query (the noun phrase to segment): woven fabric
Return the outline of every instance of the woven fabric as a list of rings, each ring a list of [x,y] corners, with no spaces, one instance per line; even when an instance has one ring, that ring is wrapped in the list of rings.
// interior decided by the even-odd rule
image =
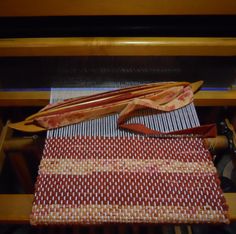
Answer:
[[[47,138],[43,156],[40,164],[31,218],[31,223],[35,225],[40,224],[87,224],[110,223],[210,223],[228,223],[227,208],[224,197],[219,185],[219,181],[209,151],[204,147],[203,140],[199,138],[179,138],[165,139],[133,137],[73,137],[69,138]]]

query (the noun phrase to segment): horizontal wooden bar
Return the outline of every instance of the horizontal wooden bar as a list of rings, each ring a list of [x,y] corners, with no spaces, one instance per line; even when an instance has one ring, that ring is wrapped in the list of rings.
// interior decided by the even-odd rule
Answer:
[[[12,91],[1,91],[0,94],[0,107],[19,107],[36,106],[41,107],[46,105],[49,103],[50,95],[50,91],[20,91],[16,92]],[[196,106],[236,106],[236,90],[232,90],[228,91],[200,91],[196,94],[195,95],[194,102]]]
[[[29,223],[29,221],[32,205],[33,199],[33,195],[31,194],[1,194],[0,197],[0,223]],[[224,196],[225,194],[226,201],[229,206],[229,212],[230,220],[232,221],[236,221],[236,193],[225,193]]]
[[[15,150],[21,150],[27,147],[33,145],[31,144],[35,143],[36,137],[35,138],[33,137],[29,137],[25,138],[19,137],[18,138],[14,137],[16,138],[11,138],[7,140],[4,141],[3,146],[4,151]]]
[[[228,91],[200,91],[194,95],[194,102],[196,106],[236,106],[236,90],[230,90]]]
[[[4,39],[0,39],[0,56],[236,56],[236,38],[209,38],[193,37],[189,38],[185,37],[164,37],[162,38],[156,37],[89,37],[81,38],[77,37],[78,38],[26,38]]]
[[[1,194],[0,197],[0,223],[28,223],[32,207],[33,198],[33,194]]]
[[[12,107],[31,106],[37,106],[41,107],[46,105],[49,103],[50,97],[50,91],[6,91],[1,91],[0,94],[0,106],[5,107],[3,106],[8,107],[12,106]]]
[[[86,15],[191,15],[232,14],[236,14],[236,4],[235,0],[200,0],[196,1],[192,0],[144,0],[104,0],[100,1],[92,0],[79,0],[75,1],[61,0],[36,0],[32,1],[28,0],[5,0],[0,2],[0,16],[64,16],[73,15],[77,16]]]

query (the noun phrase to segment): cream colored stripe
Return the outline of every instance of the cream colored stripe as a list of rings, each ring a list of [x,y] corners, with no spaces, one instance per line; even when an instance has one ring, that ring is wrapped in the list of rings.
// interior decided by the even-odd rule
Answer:
[[[181,162],[174,160],[170,160],[160,159],[156,160],[150,159],[145,160],[125,159],[69,159],[42,159],[39,169],[39,173],[48,174],[63,174],[78,175],[89,174],[95,172],[113,172],[126,171],[133,172],[142,171],[144,172],[153,170],[161,172],[169,172],[176,173],[174,172],[185,173],[194,173],[198,172],[207,173],[216,173],[216,170],[212,162]]]
[[[210,222],[228,223],[229,222],[224,211],[212,210],[209,206],[201,207],[193,207],[171,206],[130,206],[108,205],[84,205],[77,207],[59,205],[53,204],[55,205],[34,205],[32,211],[31,224],[52,223],[87,223],[91,224],[96,223],[115,222],[136,223],[134,222],[157,223],[187,223]]]

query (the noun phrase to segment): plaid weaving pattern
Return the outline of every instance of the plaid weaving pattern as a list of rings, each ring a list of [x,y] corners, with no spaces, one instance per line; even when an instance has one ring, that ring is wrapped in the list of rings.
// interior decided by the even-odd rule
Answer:
[[[47,138],[36,184],[35,198],[31,216],[32,225],[47,224],[88,224],[111,223],[212,223],[229,223],[227,215],[228,208],[219,185],[219,181],[209,151],[205,148],[202,138],[164,138],[124,137],[111,137],[80,136],[76,137]]]

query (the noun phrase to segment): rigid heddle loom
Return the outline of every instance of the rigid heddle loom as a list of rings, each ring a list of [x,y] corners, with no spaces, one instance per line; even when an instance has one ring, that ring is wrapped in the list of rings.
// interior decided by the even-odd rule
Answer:
[[[204,144],[204,140],[201,135],[190,134],[178,135],[168,133],[199,127],[200,123],[193,103],[173,111],[161,113],[151,109],[140,110],[126,122],[130,124],[142,124],[149,128],[166,134],[157,135],[139,134],[119,128],[117,124],[118,114],[114,114],[55,129],[48,130],[42,159],[39,168],[39,172],[35,188],[35,197],[31,217],[31,225],[70,224],[139,223],[229,223],[228,210],[210,153]],[[100,91],[99,89],[51,89],[51,103],[55,102],[59,99],[69,98]]]

